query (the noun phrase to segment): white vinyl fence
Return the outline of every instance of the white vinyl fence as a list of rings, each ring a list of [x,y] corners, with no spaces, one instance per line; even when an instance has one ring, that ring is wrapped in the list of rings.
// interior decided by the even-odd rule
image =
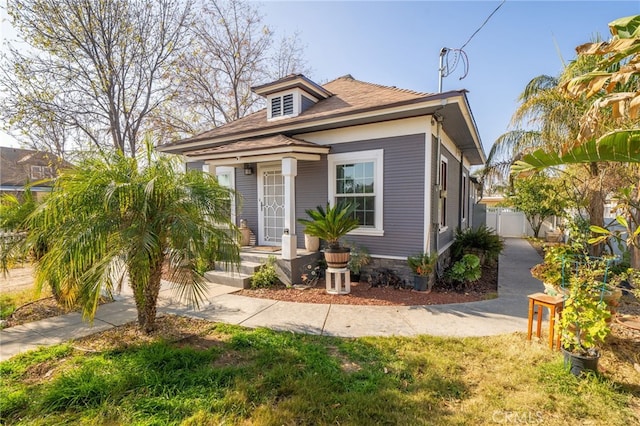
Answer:
[[[486,210],[486,226],[495,229],[498,235],[505,237],[515,237],[534,236],[533,231],[529,223],[526,219],[524,213],[512,208],[494,207],[488,207]],[[538,237],[545,238],[545,232],[552,229],[553,223],[547,220],[542,225]]]

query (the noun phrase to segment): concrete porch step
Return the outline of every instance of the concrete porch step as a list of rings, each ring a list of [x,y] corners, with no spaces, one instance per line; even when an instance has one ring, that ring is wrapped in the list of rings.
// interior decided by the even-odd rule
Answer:
[[[238,288],[249,288],[251,284],[251,278],[256,271],[260,269],[261,265],[265,263],[267,258],[262,256],[251,253],[241,253],[241,262],[237,269],[238,270],[226,270],[224,265],[216,265],[216,268],[212,271],[206,272],[204,276],[207,281],[217,284],[221,284]]]
[[[211,283],[224,285],[239,288],[245,289],[250,287],[252,274],[247,274],[238,272],[224,271],[220,271],[215,270],[209,271],[204,273],[204,278]]]
[[[269,256],[273,256],[280,259],[281,254],[280,252],[274,253],[267,253],[245,252],[240,253],[241,263],[248,263],[246,262],[252,263],[263,264],[267,262]]]
[[[241,274],[251,275],[259,269],[262,263],[251,261],[247,261],[244,259],[242,259],[240,264],[237,269],[233,271]],[[224,265],[216,265],[215,271],[222,272],[230,272],[230,270],[225,269]]]

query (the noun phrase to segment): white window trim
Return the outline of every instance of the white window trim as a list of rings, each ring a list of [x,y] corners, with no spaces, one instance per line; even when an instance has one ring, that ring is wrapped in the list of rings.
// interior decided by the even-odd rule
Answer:
[[[289,91],[283,92],[274,93],[267,96],[267,121],[275,121],[295,117],[300,114],[301,108],[302,98],[301,100],[302,92],[298,89],[294,89]],[[282,114],[276,116],[272,116],[272,100],[276,98],[281,98],[281,104]],[[291,114],[284,114],[284,96],[288,95],[292,95],[293,109]],[[306,94],[308,98],[313,100],[316,99],[310,96],[311,95]]]
[[[348,235],[384,236],[383,222],[383,183],[384,149],[379,149],[336,154],[330,154],[327,156],[328,168],[328,189],[329,201],[331,206],[335,205],[336,191],[336,166],[342,164],[369,162],[374,162],[374,170],[375,218],[375,226],[372,228],[358,228],[348,233]]]
[[[448,179],[449,171],[448,158],[442,154],[438,165],[439,183],[440,191],[444,190],[443,189],[442,170],[442,163],[444,162],[447,166],[447,172],[445,177],[447,181],[447,188],[448,186]],[[441,209],[437,212],[439,213],[438,222],[439,229],[439,233],[444,233],[449,229],[449,225],[441,226],[441,220],[440,215],[442,215]],[[442,198],[439,192],[438,197],[438,202],[439,206]],[[443,205],[446,209],[446,204],[447,196],[442,203],[442,207]]]
[[[220,166],[215,167],[215,171],[216,177],[221,175],[225,175],[229,176],[229,189],[235,191],[236,187],[235,178],[235,171],[234,167]],[[232,192],[230,201],[231,203],[231,219],[232,223],[236,223],[237,216],[236,211],[236,203],[235,194]],[[202,169],[208,173],[209,173],[209,165],[205,164]]]
[[[469,184],[470,182],[468,173],[463,172],[463,178],[462,191],[463,193],[461,198],[462,200],[461,212],[462,216],[462,223],[466,224],[469,214]]]

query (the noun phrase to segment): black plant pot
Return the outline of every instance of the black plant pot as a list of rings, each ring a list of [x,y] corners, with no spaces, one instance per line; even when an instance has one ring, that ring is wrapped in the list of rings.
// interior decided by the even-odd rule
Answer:
[[[414,275],[414,290],[419,291],[427,291],[427,290],[429,286],[429,281],[430,277],[426,276]]]
[[[564,357],[564,364],[569,367],[570,371],[574,376],[579,377],[583,376],[589,372],[597,372],[598,362],[600,355],[592,356],[575,354],[563,348],[562,350]]]

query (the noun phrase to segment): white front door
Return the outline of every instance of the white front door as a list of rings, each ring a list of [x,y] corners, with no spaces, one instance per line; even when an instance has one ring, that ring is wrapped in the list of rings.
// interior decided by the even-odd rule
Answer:
[[[260,245],[265,245],[276,246],[281,245],[282,237],[284,226],[284,203],[285,199],[284,192],[284,178],[282,174],[281,164],[275,165],[258,165],[258,188],[259,232],[258,241]]]

